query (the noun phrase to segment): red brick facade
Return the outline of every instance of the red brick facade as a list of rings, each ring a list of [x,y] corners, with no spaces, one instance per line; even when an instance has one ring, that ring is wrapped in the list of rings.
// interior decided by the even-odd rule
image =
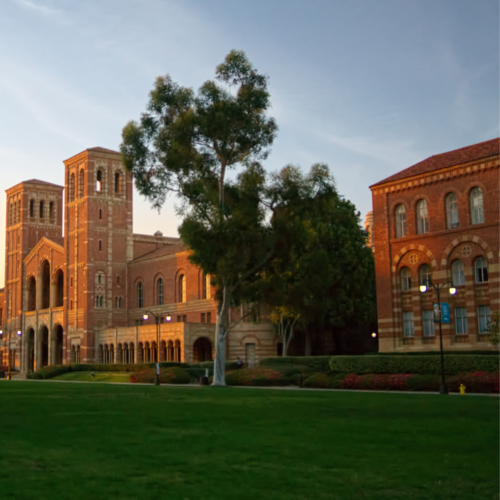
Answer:
[[[485,349],[492,348],[484,327],[490,316],[499,308],[499,138],[489,141],[432,157],[371,186],[373,203],[373,231],[376,267],[379,334],[380,352],[439,349],[438,326],[429,321],[436,298],[434,291],[420,292],[419,285],[427,264],[433,283],[440,284],[453,281],[457,289],[456,295],[450,295],[447,286],[442,289],[441,302],[449,304],[451,322],[443,325],[444,349]],[[482,212],[475,200],[482,194]],[[427,221],[425,215],[425,203],[427,207]]]
[[[189,252],[177,238],[165,238],[159,232],[152,236],[132,233],[132,178],[125,170],[119,153],[102,148],[91,148],[65,161],[65,187],[35,180],[23,182],[7,191],[7,210],[5,288],[0,293],[1,364],[6,364],[10,344],[11,364],[27,372],[43,365],[76,362],[131,362],[152,361],[158,354],[155,314],[160,318],[159,360],[199,361],[210,358],[216,319],[216,305],[210,279],[188,261]],[[246,324],[229,339],[229,357],[244,356],[247,344],[255,347],[258,357],[276,353],[276,342],[269,325],[254,328]],[[147,311],[150,318],[145,322],[142,317]],[[64,202],[64,227],[62,218]]]

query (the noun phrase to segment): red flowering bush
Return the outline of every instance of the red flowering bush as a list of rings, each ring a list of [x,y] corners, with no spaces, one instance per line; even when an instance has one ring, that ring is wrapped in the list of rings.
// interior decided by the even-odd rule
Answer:
[[[239,369],[226,374],[226,384],[232,386],[283,386],[290,385],[291,380],[280,372],[267,368],[260,368]]]
[[[472,373],[459,375],[451,377],[447,380],[447,384],[450,390],[454,392],[460,392],[460,385],[464,385],[466,389],[466,392],[477,393],[499,393],[499,386],[500,384],[499,373],[492,373],[481,371]]]

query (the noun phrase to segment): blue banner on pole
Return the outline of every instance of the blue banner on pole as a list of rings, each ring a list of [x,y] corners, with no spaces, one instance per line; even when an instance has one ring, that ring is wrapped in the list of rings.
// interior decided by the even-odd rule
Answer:
[[[449,304],[447,303],[441,303],[441,309],[442,319],[442,323],[450,323],[450,315]]]

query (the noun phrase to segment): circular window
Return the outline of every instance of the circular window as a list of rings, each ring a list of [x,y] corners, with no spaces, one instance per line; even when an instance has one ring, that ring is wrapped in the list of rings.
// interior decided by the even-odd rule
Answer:
[[[418,262],[419,258],[418,259],[418,254],[414,253],[409,256],[409,260],[411,264],[416,264]]]
[[[464,257],[468,257],[471,255],[472,251],[471,246],[469,245],[464,245],[462,248],[462,254]]]

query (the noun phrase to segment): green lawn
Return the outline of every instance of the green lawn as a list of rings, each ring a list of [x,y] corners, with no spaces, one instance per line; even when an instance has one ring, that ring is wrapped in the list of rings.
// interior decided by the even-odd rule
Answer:
[[[109,382],[130,382],[130,373],[121,373],[99,372],[94,372],[94,376],[92,376],[92,372],[70,372],[53,378],[52,380],[59,380],[82,381]]]
[[[77,383],[2,381],[0,385],[1,419],[0,497],[7,499],[92,499],[154,500],[189,499],[285,499],[290,500],[353,499],[497,499],[499,486],[498,429],[498,398],[494,397],[368,393],[264,390],[254,389],[187,388]]]

